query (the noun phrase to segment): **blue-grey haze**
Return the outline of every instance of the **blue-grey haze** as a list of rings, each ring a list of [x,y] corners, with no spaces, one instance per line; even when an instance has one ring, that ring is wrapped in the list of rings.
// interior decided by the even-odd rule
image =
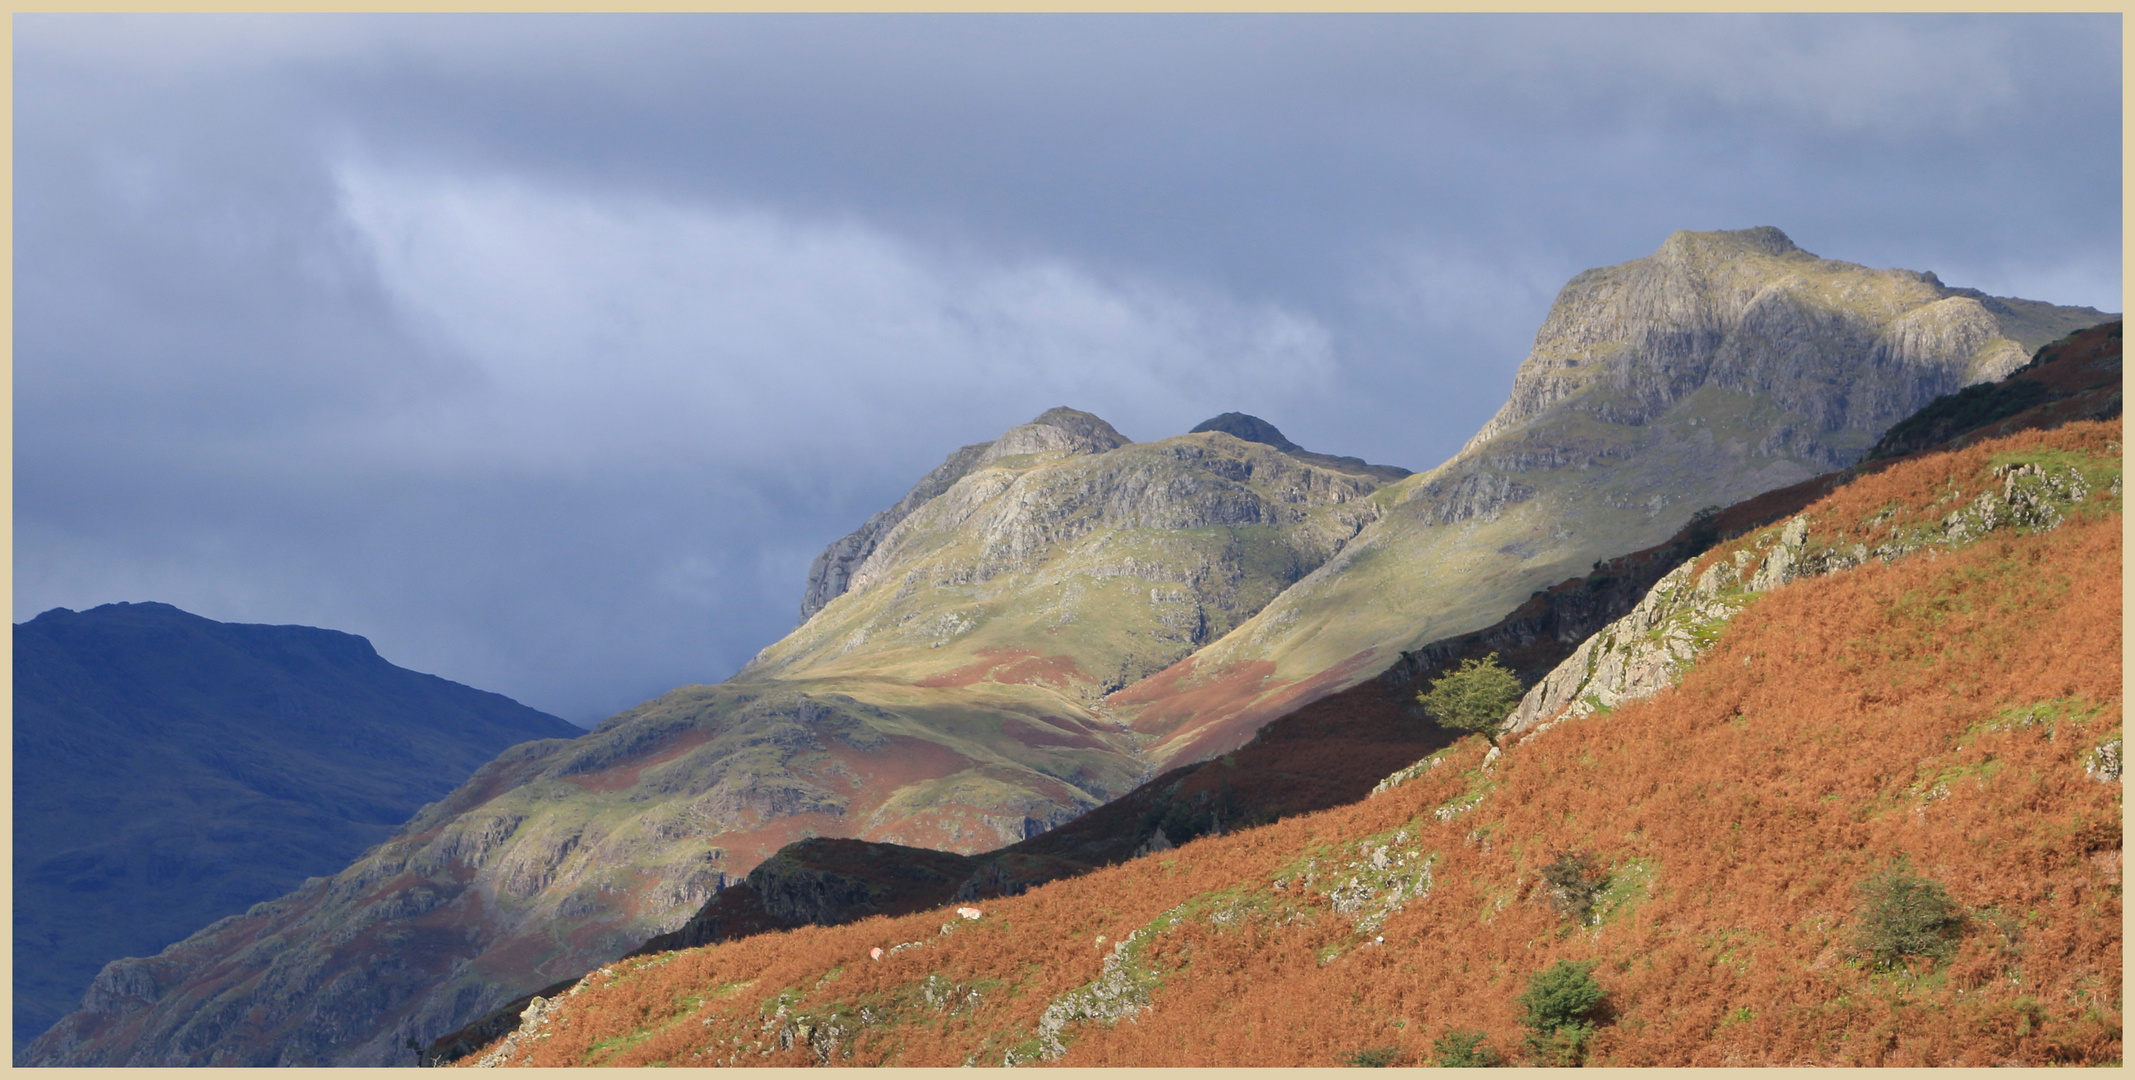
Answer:
[[[1135,439],[1162,438],[1229,409],[1262,415],[1307,448],[1424,469],[1446,457],[1497,407],[1556,288],[1575,271],[1649,254],[1671,230],[1776,225],[1822,256],[1923,270],[1991,292],[2120,310],[2121,21],[2105,16],[17,16],[15,24],[15,617],[118,600],[161,600],[217,620],[312,624],[368,635],[386,657],[586,722],[681,683],[720,680],[793,623],[808,561],[953,450],[1062,403],[1095,412]]]

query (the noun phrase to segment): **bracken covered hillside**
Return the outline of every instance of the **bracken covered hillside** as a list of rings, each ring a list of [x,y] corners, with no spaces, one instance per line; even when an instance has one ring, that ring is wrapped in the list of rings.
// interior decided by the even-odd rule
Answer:
[[[1450,1031],[1480,1033],[1482,1048],[1526,1062],[1521,993],[1560,960],[1587,963],[1605,996],[1587,1016],[1586,1063],[1614,1065],[1978,1065],[2112,1062],[2121,1056],[2120,424],[2116,421],[2029,432],[1903,463],[1837,490],[1791,521],[1722,544],[1690,566],[1693,580],[1728,581],[1714,566],[1821,567],[1777,588],[1721,588],[1733,617],[1700,623],[1695,658],[1672,687],[1531,733],[1488,763],[1482,739],[1465,739],[1362,803],[1203,840],[1012,898],[988,901],[974,920],[943,909],[616,962],[530,1012],[522,1029],[476,1060],[492,1064],[1307,1065],[1432,1062]],[[1951,907],[1897,954],[1866,886],[1897,881]]]

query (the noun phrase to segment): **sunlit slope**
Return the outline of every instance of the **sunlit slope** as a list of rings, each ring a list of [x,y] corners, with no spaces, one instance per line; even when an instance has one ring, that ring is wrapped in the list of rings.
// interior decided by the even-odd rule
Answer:
[[[491,1064],[1328,1066],[1361,1060],[1428,1065],[1449,1029],[1468,1030],[1515,1063],[1531,1063],[1518,999],[1533,976],[1563,959],[1588,964],[1604,995],[1584,1050],[1587,1065],[1974,1066],[2114,1063],[2121,1058],[2121,426],[2113,421],[2024,434],[1902,463],[1837,490],[1790,521],[1718,546],[1689,569],[1699,581],[1721,566],[1767,566],[1785,549],[1806,576],[1731,600],[1673,686],[1516,740],[1493,763],[1476,737],[1438,753],[1365,802],[1214,838],[983,905],[974,920],[948,909],[779,934],[611,964],[537,1010],[487,1059]],[[1899,873],[1948,897],[1948,918],[1880,963],[1874,949],[1893,940],[1866,887]],[[1589,857],[1583,913],[1543,872],[1569,854]]]
[[[2109,317],[2093,310],[1995,298],[1943,286],[1931,274],[1860,267],[1803,253],[1775,228],[1672,235],[1652,257],[1580,274],[1560,292],[1504,407],[1452,461],[1379,489],[1371,499],[1384,513],[1342,551],[1245,622],[1181,664],[1114,695],[1118,713],[1159,741],[1142,751],[1155,765],[1206,757],[1241,744],[1261,722],[1384,670],[1407,648],[1489,624],[1541,586],[1584,572],[1594,561],[1660,542],[1704,506],[1721,506],[1850,463],[1886,428],[1942,393],[2007,374],[2047,341]]]

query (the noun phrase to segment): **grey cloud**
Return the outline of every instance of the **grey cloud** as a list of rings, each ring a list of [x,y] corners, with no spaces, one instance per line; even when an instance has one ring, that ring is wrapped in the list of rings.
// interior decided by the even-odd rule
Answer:
[[[2061,302],[2120,307],[2119,17],[1013,16],[252,17],[22,15],[16,23],[16,616],[113,600],[165,600],[216,618],[314,623],[371,635],[387,656],[587,721],[674,684],[721,678],[788,626],[809,558],[959,446],[1063,403],[1098,412],[1134,438],[1159,438],[1232,408],[1265,416],[1306,447],[1424,469],[1454,450],[1498,404],[1556,287],[1578,269],[1646,255],[1670,230],[1776,224],[1819,255],[1938,271],[1949,282]]]

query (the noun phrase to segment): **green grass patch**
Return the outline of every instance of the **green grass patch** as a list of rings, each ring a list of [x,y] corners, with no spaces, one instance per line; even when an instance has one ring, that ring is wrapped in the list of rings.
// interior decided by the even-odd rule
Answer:
[[[1658,862],[1651,858],[1640,856],[1611,867],[1606,884],[1596,897],[1593,909],[1593,921],[1598,926],[1605,926],[1627,915],[1652,897],[1658,874]]]

